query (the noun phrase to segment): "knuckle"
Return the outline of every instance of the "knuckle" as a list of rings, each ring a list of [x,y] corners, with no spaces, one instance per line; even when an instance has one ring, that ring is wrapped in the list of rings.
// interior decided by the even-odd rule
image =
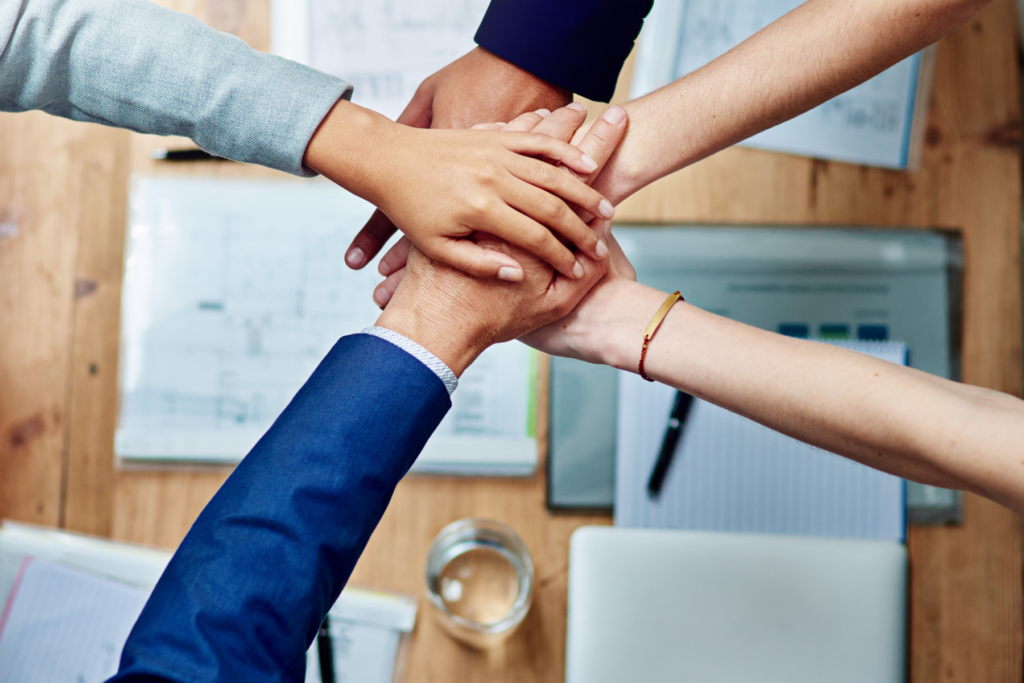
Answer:
[[[547,195],[540,201],[540,209],[547,220],[554,223],[564,223],[566,218],[567,207],[563,201],[551,195]]]
[[[538,228],[530,231],[525,236],[525,243],[528,249],[532,251],[537,251],[547,247],[550,239],[552,239],[550,233],[546,230]]]
[[[482,219],[492,213],[494,206],[494,202],[491,196],[481,193],[477,193],[467,199],[467,212],[470,218],[478,220]]]
[[[476,173],[476,178],[482,185],[490,187],[496,183],[500,175],[498,167],[492,163],[485,163],[478,167]]]
[[[573,211],[563,202],[559,202],[559,206],[556,212],[555,220],[564,230],[572,233],[574,237],[574,242],[579,242],[576,238],[587,233],[592,233],[592,231],[582,229],[586,226],[581,225],[581,222]]]
[[[588,186],[586,186],[583,192],[583,201],[580,203],[592,207],[597,207],[604,198],[600,193]]]
[[[603,120],[599,120],[599,125],[595,125],[591,130],[589,136],[599,143],[608,143],[612,138],[616,130],[609,124]]]

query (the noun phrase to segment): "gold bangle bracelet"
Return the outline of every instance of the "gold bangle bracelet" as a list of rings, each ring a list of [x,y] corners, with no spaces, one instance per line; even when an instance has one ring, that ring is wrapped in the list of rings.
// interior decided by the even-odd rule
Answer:
[[[642,378],[650,382],[654,381],[645,374],[644,365],[646,355],[649,343],[672,307],[678,301],[685,301],[679,291],[674,291],[665,301],[655,314],[645,331],[643,344],[638,367],[639,373]]]

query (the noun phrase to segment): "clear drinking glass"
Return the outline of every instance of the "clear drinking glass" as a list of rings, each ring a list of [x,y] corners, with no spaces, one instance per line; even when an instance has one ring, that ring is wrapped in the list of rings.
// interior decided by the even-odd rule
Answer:
[[[455,638],[474,647],[485,648],[502,641],[514,632],[526,615],[531,605],[534,581],[534,568],[527,546],[512,529],[502,523],[486,519],[470,518],[454,522],[443,529],[431,545],[426,562],[426,579],[429,596],[441,624]]]

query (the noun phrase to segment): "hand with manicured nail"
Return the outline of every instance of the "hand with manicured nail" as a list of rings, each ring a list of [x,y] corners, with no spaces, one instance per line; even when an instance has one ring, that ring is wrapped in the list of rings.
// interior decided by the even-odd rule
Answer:
[[[469,128],[475,124],[487,121],[509,121],[525,111],[556,109],[569,103],[573,97],[571,93],[480,47],[476,48],[430,76],[421,83],[408,105],[398,118],[396,123],[423,129]],[[398,229],[379,208],[353,241],[346,259],[349,267],[360,269],[375,258]]]
[[[624,109],[617,106],[608,107],[603,114],[591,124],[583,125],[586,117],[586,111],[582,104],[573,103],[546,115],[540,112],[531,112],[520,116],[504,125],[494,124],[484,124],[476,127],[504,134],[528,132],[544,134],[563,141],[575,138],[575,145],[597,162],[599,169],[586,176],[587,183],[603,175],[601,171],[625,134],[628,124]],[[373,297],[378,306],[386,306],[401,279],[410,245],[408,239],[402,237],[381,260],[378,271],[387,278],[375,290]],[[607,244],[588,228],[594,247],[588,254],[600,259],[606,258],[609,252]],[[577,212],[587,221],[599,213],[602,219],[609,219],[615,211],[609,205],[598,207],[598,212],[589,211],[584,207],[578,207]],[[561,169],[574,173],[573,169],[563,165]]]
[[[596,258],[596,240],[588,227],[566,204],[580,204],[596,214],[603,210],[602,197],[577,178],[562,172],[541,158],[564,164],[583,177],[599,167],[583,150],[545,135],[476,130],[423,130],[399,125],[378,114],[341,100],[328,115],[308,145],[305,164],[359,196],[377,205],[426,255],[475,276],[521,280],[522,270],[517,260],[464,239],[476,231],[485,231],[538,255],[567,277],[580,277],[577,259],[555,234],[577,245],[585,253]],[[349,253],[349,262],[358,261],[359,254]]]

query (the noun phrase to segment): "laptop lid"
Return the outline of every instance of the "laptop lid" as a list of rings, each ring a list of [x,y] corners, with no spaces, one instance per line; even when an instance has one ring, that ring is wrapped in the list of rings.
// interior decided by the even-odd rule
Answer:
[[[585,526],[574,533],[570,546],[566,682],[571,683],[683,683],[687,682],[746,683],[899,683],[906,678],[906,620],[907,558],[905,546],[893,541],[819,538]]]

